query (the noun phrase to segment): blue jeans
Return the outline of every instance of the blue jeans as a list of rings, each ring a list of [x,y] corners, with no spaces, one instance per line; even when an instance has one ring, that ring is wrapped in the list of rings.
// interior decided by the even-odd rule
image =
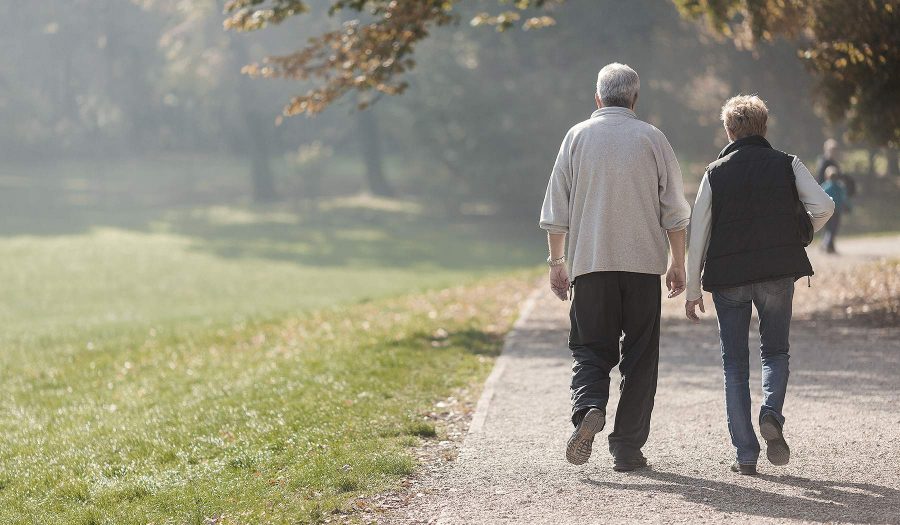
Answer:
[[[718,320],[724,370],[727,422],[732,442],[737,450],[737,461],[743,464],[756,464],[760,448],[751,419],[751,402],[749,386],[749,334],[752,304],[756,306],[760,324],[763,402],[760,411],[759,418],[771,413],[783,426],[785,418],[782,414],[789,374],[789,335],[794,287],[794,277],[780,279],[714,291],[712,295],[716,307]]]

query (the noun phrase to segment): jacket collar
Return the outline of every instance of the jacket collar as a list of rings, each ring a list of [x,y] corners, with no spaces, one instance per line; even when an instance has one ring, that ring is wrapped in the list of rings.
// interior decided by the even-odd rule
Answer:
[[[769,142],[763,137],[759,135],[752,135],[734,141],[727,145],[720,153],[716,159],[720,159],[729,154],[745,146],[758,146],[772,149],[772,147]]]
[[[631,118],[637,118],[636,114],[630,109],[624,107],[612,106],[608,106],[596,110],[592,113],[591,118],[608,115],[620,115],[625,116]]]

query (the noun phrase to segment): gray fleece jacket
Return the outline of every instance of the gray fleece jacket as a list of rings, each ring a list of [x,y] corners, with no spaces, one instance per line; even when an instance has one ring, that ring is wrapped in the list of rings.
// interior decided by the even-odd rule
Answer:
[[[594,112],[591,118],[572,127],[564,138],[549,180],[540,217],[540,227],[551,233],[568,233],[567,255],[570,279],[595,271],[622,271],[662,275],[667,269],[667,232],[687,228],[692,210],[684,197],[681,171],[673,150],[663,133],[655,127],[638,119],[633,111],[620,107],[605,107]]]

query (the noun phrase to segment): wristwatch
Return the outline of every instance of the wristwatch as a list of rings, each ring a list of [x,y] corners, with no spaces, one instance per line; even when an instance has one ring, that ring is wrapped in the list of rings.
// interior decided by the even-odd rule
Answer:
[[[552,267],[557,266],[563,265],[564,264],[566,260],[566,256],[564,255],[556,259],[552,259],[548,255],[547,261],[548,265]]]

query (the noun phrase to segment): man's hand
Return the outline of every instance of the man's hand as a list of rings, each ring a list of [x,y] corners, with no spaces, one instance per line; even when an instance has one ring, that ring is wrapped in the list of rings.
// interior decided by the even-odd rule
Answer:
[[[568,299],[568,293],[570,285],[567,269],[565,263],[557,266],[551,266],[549,270],[549,275],[550,287],[553,292],[560,300],[564,301]]]
[[[686,284],[686,273],[683,265],[676,265],[674,264],[670,266],[666,275],[666,285],[669,292],[667,298],[673,298],[681,294],[685,290]]]
[[[705,309],[702,296],[698,299],[694,300],[687,300],[685,303],[685,309],[686,317],[690,320],[695,324],[699,324],[700,319],[695,310],[698,305],[700,310],[703,313],[705,313]]]

